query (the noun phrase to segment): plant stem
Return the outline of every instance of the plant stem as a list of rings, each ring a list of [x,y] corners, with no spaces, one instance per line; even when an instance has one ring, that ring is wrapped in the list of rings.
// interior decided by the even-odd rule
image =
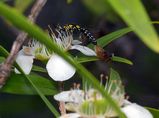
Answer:
[[[21,31],[17,37],[13,44],[9,55],[3,64],[0,65],[0,85],[4,85],[6,81],[8,76],[9,76],[11,69],[12,66],[14,61],[15,61],[17,53],[18,53],[23,43],[27,38],[28,34],[22,31]],[[29,16],[28,17],[28,18],[32,23],[35,22],[37,17],[45,4],[47,0],[37,0],[33,6],[31,10],[31,12]]]

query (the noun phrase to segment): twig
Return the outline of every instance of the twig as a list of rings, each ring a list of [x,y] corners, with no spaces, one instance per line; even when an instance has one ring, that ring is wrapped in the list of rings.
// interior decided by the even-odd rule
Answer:
[[[65,103],[66,102],[60,101],[59,104],[59,108],[61,115],[62,115],[66,114]],[[64,90],[64,83],[63,82],[59,82],[59,88],[61,92]]]
[[[21,31],[17,37],[13,44],[9,55],[3,64],[0,65],[0,86],[4,85],[6,81],[8,76],[9,76],[11,70],[12,64],[13,64],[17,54],[23,43],[27,38],[28,34],[24,32]],[[33,6],[31,10],[31,12],[29,16],[28,17],[28,18],[32,23],[35,22],[38,15],[45,4],[47,0],[37,0]]]

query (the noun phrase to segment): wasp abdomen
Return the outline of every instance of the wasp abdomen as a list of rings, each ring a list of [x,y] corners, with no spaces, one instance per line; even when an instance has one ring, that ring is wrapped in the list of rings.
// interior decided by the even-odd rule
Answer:
[[[63,26],[63,30],[68,31],[74,32],[75,31],[79,31],[81,33],[85,36],[86,36],[86,37],[92,44],[97,45],[97,41],[96,40],[93,36],[87,29],[83,28],[82,29],[79,25],[75,25],[71,24],[69,25],[65,25]]]

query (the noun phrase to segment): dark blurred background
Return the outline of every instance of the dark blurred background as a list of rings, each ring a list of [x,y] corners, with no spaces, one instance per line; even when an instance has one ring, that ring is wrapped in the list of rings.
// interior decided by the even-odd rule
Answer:
[[[118,56],[124,57],[129,59],[133,61],[134,65],[130,66],[125,64],[114,63],[110,64],[120,73],[122,79],[125,86],[125,89],[130,101],[135,102],[141,105],[155,108],[159,108],[159,89],[158,85],[159,81],[159,55],[153,52],[140,41],[137,36],[133,33],[128,33],[128,34],[111,43],[105,48],[108,52],[113,53]],[[102,36],[125,27],[126,25],[113,11],[108,4],[107,8],[101,4],[102,2],[94,0],[57,0],[48,0],[45,6],[39,16],[37,20],[37,24],[44,29],[47,29],[48,24],[53,27],[58,24],[62,25],[67,24],[78,24],[83,27],[89,29],[96,38],[102,37]],[[0,118],[32,118],[36,117],[41,118],[49,118],[53,117],[51,113],[40,98],[37,96],[15,95],[13,94],[0,93]],[[8,26],[6,24],[2,18],[0,18],[0,44],[9,50],[12,44],[16,37],[15,32]],[[146,9],[152,20],[159,20],[159,0],[142,0],[146,8]],[[97,62],[89,63],[85,65],[86,67],[98,77],[100,73],[108,74],[108,65],[103,62],[99,61]],[[14,5],[14,0],[9,0],[6,2],[12,6]],[[25,15],[29,13],[31,6],[26,10]],[[48,97],[50,101],[54,102],[52,96]],[[156,30],[159,31],[159,26],[156,25]]]

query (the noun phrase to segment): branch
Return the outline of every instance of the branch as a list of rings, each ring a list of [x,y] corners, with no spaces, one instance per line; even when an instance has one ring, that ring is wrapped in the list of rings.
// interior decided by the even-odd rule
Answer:
[[[23,43],[27,38],[28,34],[22,31],[21,31],[17,37],[13,44],[9,55],[3,64],[0,65],[0,86],[4,85],[10,73],[11,69],[12,66],[16,58],[17,54],[19,51]],[[33,6],[31,10],[31,12],[29,16],[28,17],[28,18],[32,24],[33,23],[35,22],[37,17],[45,4],[47,0],[37,0]]]

